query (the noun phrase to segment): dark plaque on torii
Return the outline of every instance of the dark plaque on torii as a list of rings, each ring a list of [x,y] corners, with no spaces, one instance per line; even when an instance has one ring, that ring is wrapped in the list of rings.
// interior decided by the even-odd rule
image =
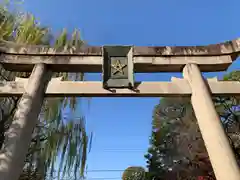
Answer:
[[[103,75],[103,88],[107,89],[114,88],[127,88],[132,89],[134,86],[134,79],[133,58],[133,51],[131,46],[103,46],[102,50],[103,54],[103,71],[102,69]]]

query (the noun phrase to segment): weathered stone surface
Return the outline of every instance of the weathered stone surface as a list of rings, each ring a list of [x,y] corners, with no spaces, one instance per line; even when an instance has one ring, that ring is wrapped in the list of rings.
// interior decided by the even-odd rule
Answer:
[[[235,54],[240,52],[240,38],[234,40],[223,42],[225,43],[214,44],[203,46],[150,46],[146,47],[142,46],[133,46],[133,55],[136,56],[196,56],[200,56],[208,55],[206,56],[221,55],[226,55]],[[102,46],[89,46],[85,45],[78,48],[73,47],[69,48],[65,47],[60,49],[55,49],[48,46],[36,45],[24,45],[16,44],[12,42],[4,41],[0,41],[0,52],[9,54],[9,53],[13,54],[44,55],[67,55],[65,56],[79,55],[102,56]]]
[[[225,71],[239,55],[240,49],[240,38],[223,43],[204,46],[161,46],[163,47],[152,46],[148,47],[132,46],[132,54],[134,65],[134,72],[146,73],[151,72],[181,72],[184,66],[189,63],[194,63],[198,64],[201,71],[204,72],[208,72]],[[55,49],[48,46],[29,46],[16,44],[12,42],[0,41],[0,62],[7,71],[22,71],[27,72],[31,71],[34,65],[38,63],[42,63],[50,65],[53,72],[102,72],[103,56],[102,47],[98,46],[89,46],[85,45],[77,48],[73,47],[67,47],[59,49]]]
[[[169,97],[190,97],[192,93],[191,87],[189,85],[188,81],[184,79],[172,78],[172,82],[135,82],[133,90],[129,89],[118,89],[112,88],[109,90],[102,88],[102,82],[95,81],[81,82],[64,81],[60,81],[60,78],[53,78],[49,83],[45,95],[47,97],[164,97],[162,96]],[[239,95],[240,89],[240,82],[234,81],[219,81],[215,78],[216,79],[208,79],[208,84],[211,91],[212,96],[235,96]],[[20,97],[24,93],[27,86],[28,79],[18,78],[14,81],[2,82],[0,85],[0,97],[4,97],[13,96]]]
[[[145,55],[154,56],[152,55],[161,56],[208,56],[225,55],[238,54],[240,50],[240,38],[233,40],[224,42],[224,43],[215,44],[204,46],[171,46],[173,47],[168,46],[156,47],[158,46],[152,47],[134,47],[134,55],[137,56]]]

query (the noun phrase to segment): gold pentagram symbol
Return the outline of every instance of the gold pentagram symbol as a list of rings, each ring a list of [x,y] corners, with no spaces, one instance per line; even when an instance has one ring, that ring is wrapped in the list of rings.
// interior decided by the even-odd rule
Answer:
[[[124,71],[122,70],[128,65],[124,64],[121,64],[120,60],[116,60],[116,63],[111,65],[111,67],[116,71],[113,72],[113,76],[114,75],[119,72],[120,73],[123,75],[124,75]]]

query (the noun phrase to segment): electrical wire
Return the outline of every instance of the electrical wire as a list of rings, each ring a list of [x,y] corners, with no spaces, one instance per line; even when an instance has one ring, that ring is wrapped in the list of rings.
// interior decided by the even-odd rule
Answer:
[[[101,179],[108,180],[114,180],[119,179],[120,180],[123,178],[121,177],[112,177],[107,178],[103,177],[105,178],[100,177],[102,178],[98,177],[100,178],[95,177],[97,178],[93,177],[94,178],[89,177],[91,178],[86,178],[86,180],[103,180]]]
[[[86,173],[91,172],[122,172],[127,171],[125,170],[127,169],[94,169],[92,170],[87,170],[85,171]],[[128,171],[136,171],[134,170],[127,170]],[[58,172],[58,171],[54,171],[54,172]],[[62,171],[60,171],[60,172],[64,172]]]
[[[86,173],[96,172],[100,173],[98,172],[102,173],[101,172],[107,173],[110,172],[108,173],[113,172],[122,172],[127,171],[125,170],[127,169],[97,169],[93,170],[87,170]],[[117,179],[121,180],[123,178],[121,177],[85,177],[87,178],[83,180],[104,180],[102,179],[107,180],[117,180]],[[61,178],[61,180],[75,180],[75,177],[74,176],[70,176],[72,177]],[[52,178],[54,179],[48,179],[50,180],[54,180],[58,178]],[[128,171],[135,171],[133,170],[127,170]]]
[[[121,180],[123,178],[121,177],[87,177],[83,180],[117,180],[117,179]],[[73,177],[69,177],[65,178],[61,178],[60,180],[75,180],[75,178]],[[48,179],[51,180],[55,180],[53,179]]]
[[[107,169],[103,170],[89,170],[85,171],[88,173],[89,172],[124,172],[125,170],[126,169],[118,170],[110,169]],[[133,170],[126,170],[129,171],[135,171]]]

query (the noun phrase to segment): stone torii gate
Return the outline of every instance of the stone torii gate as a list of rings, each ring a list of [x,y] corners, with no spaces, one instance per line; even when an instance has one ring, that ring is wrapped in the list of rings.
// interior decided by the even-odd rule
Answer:
[[[0,97],[15,96],[21,96],[20,102],[14,116],[14,121],[6,135],[6,139],[4,148],[0,153],[0,180],[17,180],[23,168],[25,158],[31,139],[31,134],[37,122],[38,116],[45,96],[46,97],[72,96],[91,97],[141,97],[186,96],[190,97],[197,119],[217,180],[240,180],[240,171],[228,140],[222,127],[220,119],[215,109],[211,96],[240,96],[240,82],[232,81],[225,82],[214,79],[205,80],[200,72],[225,71],[238,56],[240,52],[240,39],[208,46],[160,47],[111,46],[96,47],[90,46],[84,46],[80,48],[73,48],[66,50],[56,50],[48,47],[38,46],[23,46],[7,42],[0,41],[1,63],[6,70],[13,71],[32,71],[31,75],[29,79],[16,78],[14,82],[1,82],[0,91]],[[51,79],[52,72],[64,72],[103,72],[103,82],[74,82]],[[184,79],[172,78],[171,82],[134,82],[134,73],[144,73],[164,72],[183,72]]]

